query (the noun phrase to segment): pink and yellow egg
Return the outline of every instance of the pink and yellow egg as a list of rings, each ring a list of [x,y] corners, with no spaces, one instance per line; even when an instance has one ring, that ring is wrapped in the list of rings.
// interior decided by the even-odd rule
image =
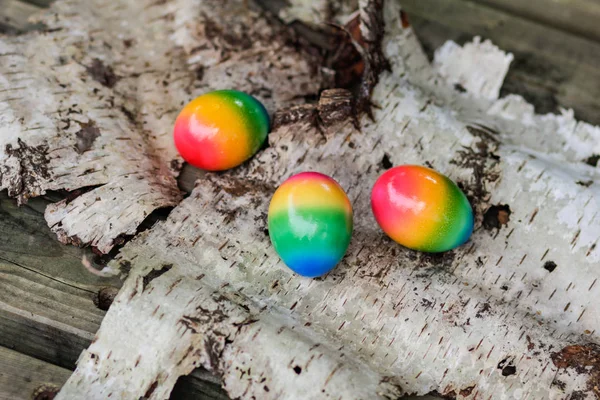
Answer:
[[[256,98],[243,92],[232,90],[220,90],[207,93],[196,98],[186,105],[177,118],[174,130],[174,139],[176,147],[180,154],[188,163],[202,169],[212,171],[219,171],[236,167],[254,155],[262,147],[270,128],[269,117],[265,108]]]
[[[374,215],[379,225],[388,236],[401,245],[416,250],[427,252],[443,252],[459,246],[468,240],[473,230],[474,219],[472,209],[467,198],[457,185],[447,177],[429,168],[413,165],[404,165],[387,170],[376,182],[372,191],[371,202]]]

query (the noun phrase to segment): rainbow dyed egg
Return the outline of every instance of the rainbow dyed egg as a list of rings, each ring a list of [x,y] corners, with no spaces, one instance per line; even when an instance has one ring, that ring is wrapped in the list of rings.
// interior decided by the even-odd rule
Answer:
[[[177,118],[174,129],[174,139],[176,147],[181,155],[188,163],[204,170],[217,171],[229,169],[239,165],[251,157],[260,149],[266,138],[269,131],[269,117],[265,108],[256,98],[243,92],[232,90],[220,90],[207,93],[198,97],[186,105]]]
[[[353,213],[351,204],[345,192],[337,182],[324,174],[313,172],[304,172],[290,177],[275,192],[270,203],[268,214],[268,227],[271,240],[275,249],[285,264],[296,273],[308,277],[316,277],[327,273],[342,259],[350,242],[353,226]]]
[[[472,209],[466,197],[456,184],[447,177],[431,169],[421,166],[406,165],[393,168],[385,172],[376,182],[372,191],[371,202],[374,215],[379,225],[388,236],[401,245],[416,250],[427,252],[443,252],[459,246],[466,242],[472,233],[474,220]]]

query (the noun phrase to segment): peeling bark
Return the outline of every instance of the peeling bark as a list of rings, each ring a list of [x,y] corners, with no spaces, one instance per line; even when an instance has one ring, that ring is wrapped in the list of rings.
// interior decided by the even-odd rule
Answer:
[[[48,27],[47,32],[0,38],[0,82],[2,111],[0,118],[0,189],[6,189],[21,202],[50,190],[65,189],[71,191],[84,186],[99,186],[77,198],[55,204],[47,209],[46,219],[62,242],[94,246],[106,254],[123,236],[134,235],[138,226],[154,209],[177,205],[181,198],[175,179],[182,162],[171,143],[172,123],[182,105],[198,95],[212,89],[232,87],[249,92],[261,99],[270,110],[316,93],[321,85],[318,54],[304,54],[296,38],[283,26],[268,23],[262,14],[240,2],[230,1],[226,7],[219,1],[117,2],[64,0],[57,2],[42,20]]]
[[[53,79],[63,79],[71,91],[40,105],[50,110],[64,99],[60,115],[76,116],[57,131],[58,117],[42,112],[3,126],[2,185],[23,198],[54,188],[103,185],[48,210],[48,221],[68,240],[97,243],[108,249],[117,234],[132,232],[145,211],[177,198],[173,177],[179,161],[168,138],[170,126],[182,102],[207,89],[228,85],[254,93],[276,114],[269,147],[241,167],[223,174],[207,173],[191,194],[162,221],[127,244],[110,266],[128,277],[108,312],[92,346],[81,355],[77,369],[56,398],[125,399],[166,399],[178,377],[201,365],[217,374],[231,397],[243,399],[395,399],[403,395],[435,392],[453,398],[597,398],[598,350],[600,234],[597,169],[591,165],[600,152],[600,129],[574,120],[571,112],[542,116],[516,95],[497,100],[497,87],[508,64],[507,55],[478,41],[457,52],[473,58],[484,51],[500,68],[472,68],[472,63],[457,63],[451,52],[440,53],[432,69],[395,1],[361,1],[358,36],[350,33],[364,62],[364,80],[356,97],[343,90],[325,90],[317,104],[297,104],[300,97],[322,88],[318,55],[298,47],[286,30],[235,0],[220,8],[215,1],[172,1],[76,5],[67,0],[56,4],[58,30],[34,37],[28,55],[39,69],[46,57],[68,54],[75,61],[42,70]],[[310,169],[331,175],[345,188],[354,207],[354,238],[342,263],[325,277],[311,280],[295,275],[280,262],[269,241],[266,220],[269,199],[279,184],[292,174]],[[476,214],[476,230],[467,245],[443,254],[422,254],[397,246],[378,229],[370,211],[370,187],[385,168],[408,163],[429,165],[456,180],[467,194]],[[100,150],[111,161],[97,180],[77,176]],[[10,53],[26,47],[22,37],[0,41],[1,53],[25,69],[34,68]],[[97,97],[112,98],[111,117],[90,107]],[[133,207],[131,197],[145,193],[155,197]],[[48,119],[44,129],[25,130],[43,116]],[[44,88],[49,84],[31,70],[27,75]],[[364,104],[371,105],[371,117],[356,115]],[[63,20],[60,14],[75,8],[82,13]],[[10,116],[28,112],[28,108],[10,106]],[[0,64],[0,77],[18,85],[3,69],[8,64]],[[80,78],[91,69],[98,70],[88,81]],[[115,137],[132,138],[115,147]],[[129,170],[136,165],[140,181]]]
[[[369,6],[385,17],[385,30],[380,49],[392,70],[380,72],[372,93],[373,120],[362,118],[359,132],[350,119],[334,118],[332,124],[320,124],[339,110],[327,110],[327,93],[320,103],[279,110],[268,148],[244,166],[226,174],[208,174],[164,222],[143,233],[125,247],[112,267],[129,271],[125,285],[107,315],[95,341],[81,357],[76,371],[58,398],[69,398],[83,392],[94,398],[103,398],[116,389],[123,398],[166,397],[177,377],[200,365],[217,373],[232,398],[287,398],[395,399],[406,393],[435,393],[462,398],[593,398],[596,374],[595,346],[578,344],[598,341],[597,266],[600,260],[597,188],[575,183],[582,179],[597,181],[598,171],[580,162],[597,150],[598,129],[572,120],[568,116],[535,116],[518,98],[497,99],[455,89],[429,67],[410,28],[402,28],[401,13],[395,2],[386,2],[384,11],[373,1],[360,12],[365,38],[377,38]],[[355,234],[344,261],[325,277],[312,280],[299,277],[283,266],[269,243],[266,220],[269,199],[279,183],[291,174],[311,169],[332,175],[346,190],[355,209]],[[378,228],[370,212],[369,195],[372,184],[385,167],[407,163],[427,164],[457,180],[468,194],[477,216],[474,236],[464,247],[442,254],[421,254],[395,245]],[[144,278],[166,265],[173,266],[144,286]],[[544,264],[550,260],[557,266],[551,272]]]

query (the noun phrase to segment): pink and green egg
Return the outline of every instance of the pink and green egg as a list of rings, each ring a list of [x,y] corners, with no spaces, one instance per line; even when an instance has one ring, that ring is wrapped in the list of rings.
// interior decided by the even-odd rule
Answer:
[[[303,172],[290,177],[274,193],[268,211],[268,224],[269,236],[276,251],[287,266],[299,275],[310,277],[316,277],[326,274],[338,264],[345,254],[351,239],[353,224],[353,213],[351,204],[345,192],[337,182],[328,176],[317,172]]]
[[[176,147],[180,154],[188,163],[202,169],[212,171],[219,171],[228,169],[238,166],[251,157],[260,149],[267,137],[270,127],[269,116],[264,106],[254,97],[246,93],[234,90],[218,90],[201,95],[186,105],[180,113],[176,120],[174,130],[174,139]]]
[[[371,201],[372,209],[376,220],[385,233],[396,242],[408,248],[425,252],[443,252],[459,246],[468,240],[473,230],[474,217],[469,201],[457,185],[447,177],[432,169],[414,165],[405,165],[392,168],[379,177],[372,190]]]

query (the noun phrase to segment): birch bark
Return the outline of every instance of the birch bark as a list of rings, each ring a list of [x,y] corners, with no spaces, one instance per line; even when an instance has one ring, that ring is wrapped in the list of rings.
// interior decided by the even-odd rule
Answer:
[[[600,130],[575,120],[567,110],[560,116],[539,116],[518,96],[497,100],[498,73],[504,73],[511,58],[486,44],[474,42],[475,49],[452,48],[438,55],[434,69],[429,65],[396,2],[362,1],[360,17],[367,87],[374,85],[370,98],[372,117],[362,116],[357,130],[350,112],[339,112],[349,104],[346,91],[324,91],[320,104],[286,109],[299,94],[315,92],[321,84],[310,68],[313,59],[289,46],[271,48],[273,37],[267,32],[263,51],[252,57],[256,44],[213,62],[227,44],[226,33],[239,31],[239,37],[257,37],[273,28],[260,15],[250,22],[235,12],[243,4],[231,1],[225,11],[210,2],[182,2],[164,3],[161,12],[172,9],[173,29],[168,37],[180,45],[187,63],[201,62],[209,81],[198,92],[219,84],[241,84],[258,74],[260,87],[270,87],[270,97],[257,93],[277,115],[269,146],[244,166],[224,174],[206,174],[164,222],[140,234],[123,248],[112,267],[123,271],[127,278],[90,348],[82,354],[77,369],[56,398],[67,399],[86,393],[88,398],[166,398],[178,377],[201,365],[219,375],[231,398],[291,399],[318,398],[355,399],[396,399],[403,395],[435,392],[461,398],[542,399],[597,398],[600,381],[598,336],[600,239],[598,169],[581,162],[600,152]],[[355,233],[345,260],[325,278],[311,280],[296,276],[283,266],[270,245],[266,229],[267,202],[279,183],[291,174],[311,169],[331,175],[346,189],[355,209]],[[370,186],[387,166],[410,163],[430,165],[456,180],[469,196],[477,217],[475,234],[465,246],[442,255],[426,255],[401,248],[383,235],[371,215],[369,201]],[[145,16],[145,8],[137,4],[115,6],[113,29],[124,23],[116,15]],[[483,50],[499,68],[478,68],[477,63],[456,62],[456,51],[475,60]],[[216,15],[221,28],[207,47],[209,18],[196,26],[192,16]],[[138,88],[140,109],[160,101],[178,104],[161,93],[151,98]],[[175,109],[161,118],[150,118],[165,135]],[[23,187],[47,190],[41,178]],[[288,62],[279,68],[272,58],[284,54]],[[150,79],[144,87],[154,93],[157,83]],[[240,51],[249,58],[234,59]],[[189,78],[189,65],[181,75]],[[180,82],[171,75],[166,82]]]

